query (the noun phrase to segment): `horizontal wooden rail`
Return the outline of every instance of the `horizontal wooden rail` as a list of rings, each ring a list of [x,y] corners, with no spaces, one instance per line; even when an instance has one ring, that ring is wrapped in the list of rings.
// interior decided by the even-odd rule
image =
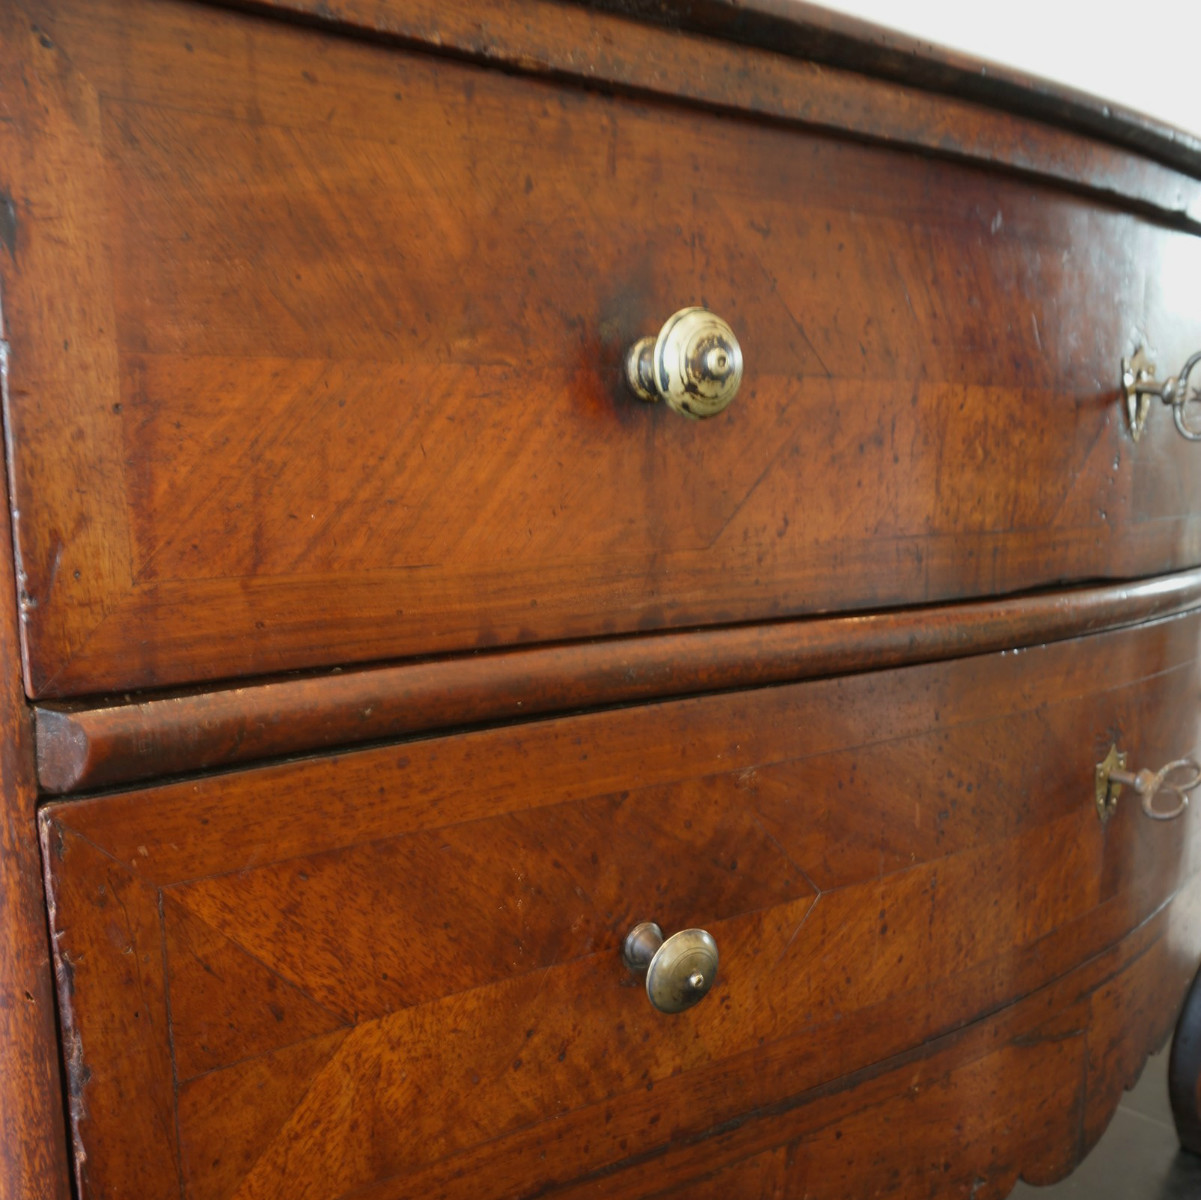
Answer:
[[[601,707],[941,660],[1061,640],[1169,616],[1201,606],[1201,569],[1147,581],[1081,588],[980,602],[586,642],[472,655],[269,682],[201,693],[169,695],[89,706],[42,705],[35,708],[39,781],[45,791],[58,794],[469,725],[507,720],[584,707]]]

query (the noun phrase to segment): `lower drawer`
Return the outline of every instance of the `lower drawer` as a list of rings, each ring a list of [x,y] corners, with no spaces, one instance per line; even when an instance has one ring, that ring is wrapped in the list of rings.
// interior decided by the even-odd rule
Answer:
[[[1201,948],[1201,839],[1193,813],[1171,822],[1149,821],[1127,787],[1106,825],[1094,805],[1094,768],[1115,742],[1137,767],[1156,767],[1197,750],[1200,616],[1030,650],[566,718],[416,742],[48,806],[42,820],[78,1172],[84,1196],[391,1198],[569,1194],[647,1196],[693,1184],[692,1195],[771,1195],[789,1177],[809,1195],[909,1194],[954,1194],[964,1179],[1004,1180],[1063,1172],[1101,1127],[1150,1046],[1165,1035]],[[673,1017],[656,1012],[619,953],[627,930],[640,921],[708,928],[721,950],[718,982],[696,1007]]]

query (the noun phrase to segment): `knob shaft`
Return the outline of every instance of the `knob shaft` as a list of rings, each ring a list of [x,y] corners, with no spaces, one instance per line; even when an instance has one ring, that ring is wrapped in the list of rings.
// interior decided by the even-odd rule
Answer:
[[[631,347],[626,356],[626,375],[629,386],[640,399],[649,402],[665,401],[671,409],[689,418],[700,419],[715,416],[728,406],[737,394],[742,380],[743,362],[741,347],[730,326],[714,314],[700,307],[688,307],[672,315],[656,337],[643,337]]]

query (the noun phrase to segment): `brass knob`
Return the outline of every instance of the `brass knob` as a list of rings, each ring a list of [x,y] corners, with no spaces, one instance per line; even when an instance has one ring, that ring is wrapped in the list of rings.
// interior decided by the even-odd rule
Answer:
[[[627,936],[623,950],[623,958],[629,970],[646,973],[646,991],[652,1006],[661,1012],[678,1013],[692,1007],[705,997],[715,982],[719,959],[716,941],[704,929],[685,929],[664,940],[661,928],[653,922],[644,922],[634,927]]]
[[[715,416],[729,405],[737,393],[742,380],[743,362],[741,347],[730,326],[720,318],[703,308],[689,307],[676,312],[664,325],[657,337],[644,337],[632,346],[626,355],[626,375],[629,386],[640,399],[652,403],[662,399],[675,411],[687,417],[699,419]]]
[[[1140,438],[1147,418],[1151,399],[1157,396],[1164,404],[1172,406],[1174,420],[1179,433],[1188,440],[1201,442],[1201,428],[1193,428],[1186,419],[1186,405],[1201,398],[1201,391],[1195,387],[1189,395],[1189,377],[1201,361],[1201,351],[1192,355],[1186,362],[1178,375],[1157,383],[1155,377],[1156,367],[1144,349],[1140,348],[1131,358],[1122,360],[1122,383],[1133,440],[1137,442]]]
[[[1104,825],[1115,810],[1123,785],[1130,786],[1140,798],[1144,813],[1154,820],[1172,820],[1182,815],[1189,803],[1188,793],[1201,783],[1201,766],[1192,758],[1177,759],[1155,772],[1145,768],[1135,772],[1126,771],[1127,755],[1112,744],[1106,758],[1095,767],[1095,799],[1099,816]],[[1175,797],[1175,804],[1169,808],[1158,807],[1154,801],[1161,792]],[[1169,777],[1182,771],[1188,774],[1174,782],[1169,782]]]

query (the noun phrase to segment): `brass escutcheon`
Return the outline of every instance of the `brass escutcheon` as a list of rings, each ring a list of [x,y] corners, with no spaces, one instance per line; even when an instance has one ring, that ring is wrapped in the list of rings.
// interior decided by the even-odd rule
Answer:
[[[1152,396],[1172,407],[1174,421],[1179,433],[1189,441],[1201,441],[1201,429],[1190,425],[1186,417],[1186,405],[1201,400],[1201,389],[1195,388],[1189,393],[1189,376],[1201,361],[1201,350],[1188,359],[1178,375],[1169,378],[1161,383],[1155,380],[1156,368],[1145,349],[1139,348],[1131,358],[1122,358],[1122,384],[1132,436],[1135,443],[1140,439],[1146,422]]]

